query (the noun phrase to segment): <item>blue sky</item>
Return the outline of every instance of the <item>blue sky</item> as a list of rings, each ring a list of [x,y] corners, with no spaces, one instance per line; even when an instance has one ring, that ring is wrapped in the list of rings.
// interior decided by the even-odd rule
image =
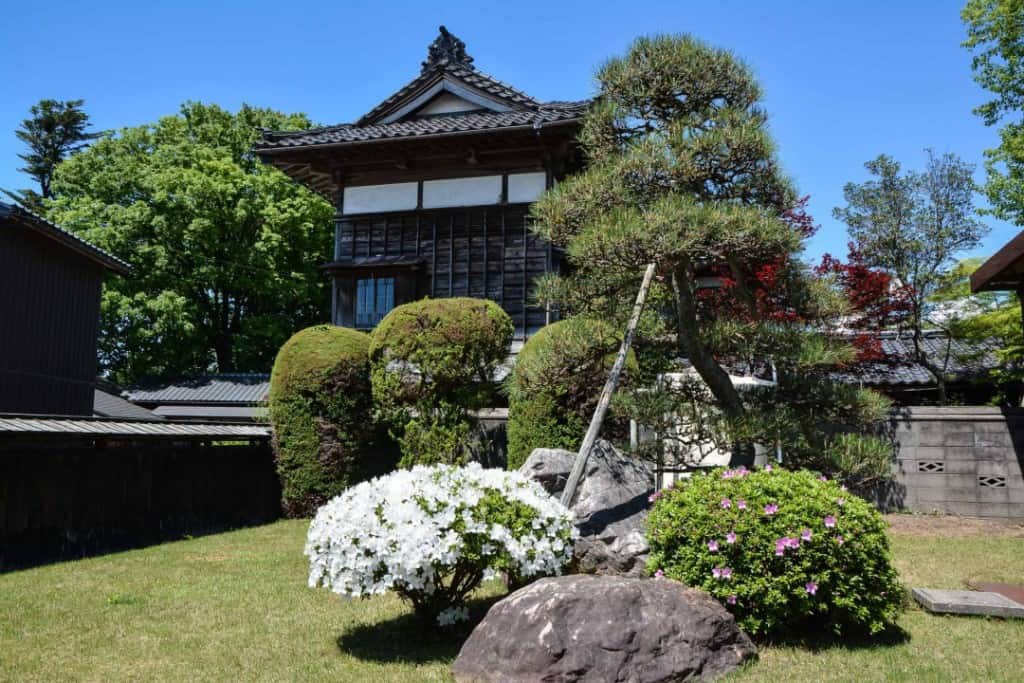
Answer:
[[[593,94],[593,69],[610,56],[621,53],[636,34],[685,31],[737,53],[751,65],[761,81],[783,165],[811,201],[810,209],[822,228],[807,249],[811,258],[828,251],[845,255],[845,226],[830,217],[846,181],[864,179],[863,163],[884,151],[912,168],[923,164],[925,147],[952,152],[980,165],[984,148],[996,145],[996,130],[985,127],[970,110],[987,97],[972,81],[959,13],[961,3],[936,0],[840,3],[671,1],[608,2],[404,2],[396,0],[368,2],[158,2],[112,0],[102,3],[72,2],[21,3],[5,8],[0,33],[0,83],[0,188],[30,187],[30,180],[18,173],[20,144],[13,133],[31,105],[42,98],[83,98],[97,130],[151,122],[191,99],[237,108],[242,102],[309,114],[317,122],[329,124],[353,120],[414,76],[441,23],[464,40],[478,67],[540,99],[579,99]],[[1015,226],[987,219],[993,230],[978,254],[990,253],[1018,232]]]

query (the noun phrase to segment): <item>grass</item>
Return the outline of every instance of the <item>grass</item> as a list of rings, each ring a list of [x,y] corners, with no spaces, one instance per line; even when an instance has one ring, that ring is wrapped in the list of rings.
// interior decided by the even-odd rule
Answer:
[[[0,681],[37,681],[204,680],[215,681],[448,681],[450,665],[462,638],[442,639],[414,622],[402,604],[392,596],[343,603],[326,591],[305,588],[306,564],[301,552],[306,524],[301,521],[284,521],[266,526],[176,542],[139,550],[0,575]],[[884,642],[764,647],[758,662],[730,678],[735,681],[1017,681],[1024,670],[1024,621],[932,616],[912,607]],[[1009,534],[952,538],[895,530],[892,535],[897,564],[908,584],[956,588],[973,578],[1024,583],[1024,538]],[[480,614],[499,592],[493,584],[482,591],[474,610]]]

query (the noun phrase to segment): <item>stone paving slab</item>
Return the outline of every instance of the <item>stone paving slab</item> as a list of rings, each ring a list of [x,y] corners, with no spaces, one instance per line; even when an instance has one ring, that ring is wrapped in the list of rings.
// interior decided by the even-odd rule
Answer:
[[[998,593],[983,591],[929,589],[923,588],[913,588],[912,593],[914,599],[930,612],[1003,617],[1008,618],[1024,618],[1024,605]]]
[[[972,590],[998,593],[1010,599],[1019,603],[1024,604],[1024,585],[1018,584],[996,583],[977,581],[972,581],[967,584]]]

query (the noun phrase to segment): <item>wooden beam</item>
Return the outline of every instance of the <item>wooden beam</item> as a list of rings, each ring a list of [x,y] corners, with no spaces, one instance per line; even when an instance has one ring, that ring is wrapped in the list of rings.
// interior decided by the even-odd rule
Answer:
[[[646,268],[643,278],[623,340],[609,376],[604,386],[584,440],[575,459],[561,499],[562,504],[568,507],[572,506],[580,480],[585,470],[588,458],[599,433],[613,393],[616,388],[627,358],[655,271],[655,263],[649,263]]]

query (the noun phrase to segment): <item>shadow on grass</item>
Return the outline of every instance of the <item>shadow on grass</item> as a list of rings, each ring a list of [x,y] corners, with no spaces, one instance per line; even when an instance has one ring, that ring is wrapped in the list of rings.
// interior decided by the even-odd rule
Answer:
[[[819,652],[832,649],[856,650],[891,647],[903,644],[910,641],[911,637],[909,632],[897,625],[891,625],[885,630],[872,636],[864,634],[858,635],[836,636],[826,629],[819,630],[817,634],[809,636],[797,636],[756,643],[760,647],[765,645],[774,646],[794,647],[807,650],[811,652]]]
[[[401,662],[421,664],[455,659],[463,643],[491,606],[505,595],[469,600],[470,618],[468,622],[443,629],[424,622],[411,613],[383,622],[359,625],[343,633],[337,640],[338,649],[359,659],[382,663]]]

